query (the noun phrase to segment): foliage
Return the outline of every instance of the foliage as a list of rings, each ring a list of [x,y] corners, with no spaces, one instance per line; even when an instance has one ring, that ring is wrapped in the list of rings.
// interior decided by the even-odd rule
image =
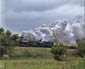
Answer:
[[[12,36],[12,40],[16,40],[15,41],[19,38],[18,34],[13,34]]]
[[[8,54],[12,52],[13,48],[14,47],[18,45],[16,44],[18,44],[16,40],[18,39],[18,35],[14,36],[16,35],[11,33],[13,32],[9,31],[11,30],[4,31],[4,28],[0,28],[0,56],[1,58],[4,54]]]
[[[4,30],[1,26],[0,30],[0,34],[1,34],[5,31]]]
[[[51,51],[54,55],[54,58],[60,60],[61,60],[65,57],[63,56],[66,55],[66,51],[67,51],[65,47],[64,48],[63,44],[57,44],[59,45],[54,45],[51,50]]]
[[[82,40],[77,43],[78,44],[77,53],[79,56],[84,57],[85,57],[85,40]]]
[[[8,38],[11,37],[12,33],[11,31],[7,30],[6,33],[5,33]]]

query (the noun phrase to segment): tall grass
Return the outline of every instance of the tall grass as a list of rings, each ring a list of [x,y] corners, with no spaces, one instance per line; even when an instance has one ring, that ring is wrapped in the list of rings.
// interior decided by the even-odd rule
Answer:
[[[48,48],[37,48],[27,47],[29,48],[25,47],[27,48],[23,47],[25,48],[20,47],[16,47],[12,53],[11,52],[10,57],[15,59],[20,58],[53,58],[53,54],[49,51],[52,49]]]
[[[2,60],[0,61],[0,65],[4,67],[0,68],[3,69],[5,68],[5,63],[6,65],[6,69],[85,69],[85,59],[79,58],[67,58],[67,61],[56,61],[53,59],[37,59],[29,58],[31,59],[27,59],[19,60],[21,59],[17,60]]]

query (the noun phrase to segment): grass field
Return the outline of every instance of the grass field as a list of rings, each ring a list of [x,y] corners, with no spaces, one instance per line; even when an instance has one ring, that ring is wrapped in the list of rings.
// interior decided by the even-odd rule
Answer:
[[[69,58],[66,57],[64,61],[57,61],[53,59],[53,56],[51,52],[49,51],[52,49],[48,48],[22,48],[18,47],[14,49],[13,54],[14,55],[19,58],[16,58],[18,59],[10,59],[4,60],[0,60],[0,69],[85,69],[85,58],[75,57],[67,57]],[[29,53],[33,56],[31,57],[29,57],[28,56]],[[22,56],[27,56],[27,57],[25,57]],[[22,57],[24,58],[20,58],[21,57]]]
[[[0,69],[85,69],[85,59],[79,58],[69,58],[64,61],[57,61],[53,59],[35,59],[31,58],[29,59],[24,59],[20,60],[22,59],[12,60],[0,60]]]
[[[53,58],[53,54],[51,52],[51,48],[42,48],[28,47],[16,47],[13,51],[12,55],[14,59],[15,58],[20,58],[18,59],[22,58],[20,59],[25,58],[31,58],[29,57],[38,58],[46,58],[44,59],[49,58]]]

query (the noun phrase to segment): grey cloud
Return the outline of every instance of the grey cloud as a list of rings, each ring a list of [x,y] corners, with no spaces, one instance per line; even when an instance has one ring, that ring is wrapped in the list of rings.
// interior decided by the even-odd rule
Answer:
[[[8,9],[12,9],[16,11],[39,11],[48,10],[54,8],[55,8],[58,3],[57,0],[52,1],[54,0],[7,0],[9,1],[5,2],[7,4],[5,4]]]
[[[84,0],[78,0],[80,1],[76,0],[5,0],[3,1],[4,5],[4,9],[3,14],[4,18],[4,22],[3,26],[7,29],[9,29],[13,31],[13,32],[17,32],[19,33],[25,30],[33,29],[34,28],[43,24],[51,25],[49,24],[52,23],[54,20],[59,19],[67,18],[70,19],[74,17],[75,16],[79,15],[83,15],[84,11],[83,8],[85,7],[83,6]]]
[[[68,5],[64,5],[54,9],[47,11],[49,10],[45,11],[36,11],[38,12],[34,11],[29,11],[17,12],[13,10],[11,10],[7,11],[4,15],[6,19],[12,21],[12,20],[17,21],[24,21],[35,20],[39,20],[40,18],[44,19],[42,18],[46,19],[45,18],[55,17],[56,15],[56,17],[60,15],[61,16],[70,16],[83,15],[84,13],[84,7],[82,7],[78,5],[72,5],[66,4]]]
[[[41,11],[50,10],[55,8],[64,4],[71,4],[82,5],[80,6],[84,5],[84,0],[78,0],[80,1],[76,0],[4,0],[4,3],[7,10],[10,9],[17,11]]]

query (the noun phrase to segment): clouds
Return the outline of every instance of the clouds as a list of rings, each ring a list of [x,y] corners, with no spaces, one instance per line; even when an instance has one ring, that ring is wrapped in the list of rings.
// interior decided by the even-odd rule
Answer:
[[[67,5],[69,4],[65,5],[62,6],[57,9],[57,13],[64,15],[74,15],[72,16],[76,15],[74,16],[79,15],[83,15],[84,13],[84,7],[82,7],[78,5]]]
[[[43,11],[48,10],[54,8],[56,8],[54,7],[58,4],[57,3],[56,1],[48,0],[18,0],[12,1],[14,0],[9,0],[8,4],[6,5],[8,5],[7,8],[12,9],[13,7],[13,10],[18,11]],[[16,5],[15,6],[15,4],[16,4]],[[11,6],[10,7],[10,5],[11,5]]]
[[[52,22],[57,19],[68,18],[69,18],[79,15],[83,15],[84,13],[84,0],[69,0],[71,1],[67,0],[3,0],[4,9],[3,11],[4,21],[4,25],[3,23],[4,27],[5,27],[9,29],[11,29],[11,30],[16,32],[16,30],[17,28],[17,32],[21,32],[25,30],[31,29],[37,26],[39,26],[44,23],[47,24],[48,24]]]
[[[69,0],[71,1],[65,0],[4,0],[6,8],[8,9],[12,9],[16,11],[41,11],[50,10],[55,8],[64,4],[71,4],[82,5],[80,6],[84,5],[83,2],[84,4],[84,0],[78,0],[80,1],[76,0]]]
[[[33,20],[41,18],[43,19],[44,18],[54,17],[57,16],[55,17],[60,16],[72,16],[83,15],[84,13],[84,7],[82,7],[78,5],[70,5],[66,4],[66,5],[61,6],[51,10],[43,11],[26,11],[18,12],[11,10],[7,11],[5,14],[5,18],[9,20],[13,20],[16,21],[14,20],[20,21],[24,21]]]

